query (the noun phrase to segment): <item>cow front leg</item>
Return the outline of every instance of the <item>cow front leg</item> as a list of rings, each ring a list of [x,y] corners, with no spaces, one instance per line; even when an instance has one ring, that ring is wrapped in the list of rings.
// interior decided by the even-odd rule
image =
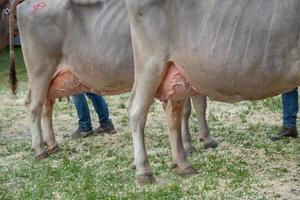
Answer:
[[[173,156],[172,167],[173,167],[178,169],[178,173],[183,176],[187,176],[192,175],[197,173],[187,161],[183,145],[181,131],[181,123],[182,111],[185,101],[186,100],[179,100],[177,101],[169,100],[164,107],[165,113],[166,113],[169,132],[170,136],[172,151],[172,158]]]
[[[184,106],[183,111],[181,123],[182,124],[181,128],[182,134],[183,145],[186,153],[186,155],[190,155],[196,151],[196,150],[192,143],[191,136],[189,129],[189,119],[191,115],[191,103],[190,98],[187,98],[187,99]]]
[[[194,106],[198,123],[199,131],[199,139],[204,142],[204,148],[216,148],[218,145],[217,141],[212,137],[211,137],[209,129],[207,123],[206,118],[207,100],[206,96],[198,95],[194,95],[196,96],[191,97],[193,102],[193,106]]]
[[[56,141],[54,132],[53,128],[52,117],[52,113],[55,101],[56,100],[47,100],[44,105],[43,113],[42,118],[42,127],[43,139],[44,143],[48,146],[48,153],[51,154],[55,153],[59,150],[59,146]]]

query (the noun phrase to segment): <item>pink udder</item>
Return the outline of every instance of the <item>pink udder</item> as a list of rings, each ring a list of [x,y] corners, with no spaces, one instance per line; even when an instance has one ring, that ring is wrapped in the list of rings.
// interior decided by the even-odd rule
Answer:
[[[48,99],[53,99],[61,97],[68,96],[80,93],[86,92],[90,92],[92,90],[86,86],[82,84],[79,80],[73,73],[68,70],[63,70],[65,71],[59,71],[53,79],[50,85],[48,92]]]
[[[196,95],[197,93],[193,88],[186,78],[182,75],[176,66],[172,63],[168,69],[168,71],[167,71],[164,79],[157,92],[156,97],[157,98],[162,101],[173,100],[181,100],[186,98],[190,96]]]

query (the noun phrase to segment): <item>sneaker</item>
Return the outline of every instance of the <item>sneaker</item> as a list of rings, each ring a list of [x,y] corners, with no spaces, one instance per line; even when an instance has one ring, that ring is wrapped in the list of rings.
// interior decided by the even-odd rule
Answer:
[[[117,132],[114,127],[113,123],[110,123],[109,125],[102,127],[101,128],[101,124],[97,129],[94,130],[95,134],[101,134],[105,133],[110,134],[115,134]]]
[[[298,136],[297,128],[296,127],[290,128],[282,127],[282,128],[279,133],[271,138],[272,141],[274,141],[282,139],[285,137],[290,137],[297,138]]]
[[[71,134],[68,134],[64,135],[64,138],[68,138],[75,139],[88,137],[94,134],[93,129],[87,130],[85,130],[78,128],[76,131]]]

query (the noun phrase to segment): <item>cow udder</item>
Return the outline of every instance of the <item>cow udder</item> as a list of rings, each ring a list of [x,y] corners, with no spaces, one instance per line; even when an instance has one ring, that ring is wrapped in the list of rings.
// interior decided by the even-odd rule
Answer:
[[[52,80],[50,86],[48,90],[48,99],[53,99],[72,95],[80,93],[89,92],[92,90],[80,82],[79,78],[74,75],[73,73],[68,70],[63,70],[58,72],[57,72],[53,79]]]
[[[197,93],[189,82],[185,77],[179,70],[175,65],[174,63],[170,63],[164,78],[156,94],[156,98],[157,98],[162,101],[173,100],[182,100],[190,96],[196,95]]]

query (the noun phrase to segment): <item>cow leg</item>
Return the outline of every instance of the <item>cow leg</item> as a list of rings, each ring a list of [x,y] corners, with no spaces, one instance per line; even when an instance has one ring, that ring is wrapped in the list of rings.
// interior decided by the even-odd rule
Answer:
[[[29,107],[29,111],[30,127],[32,138],[32,150],[33,148],[36,154],[36,159],[42,159],[48,156],[48,151],[45,149],[43,140],[42,136],[41,123],[41,118],[43,110],[43,100],[40,95],[40,94],[36,92],[34,88],[31,88],[31,98],[30,96],[31,101],[28,106]]]
[[[191,136],[189,129],[189,119],[191,115],[191,103],[190,98],[187,98],[183,109],[183,113],[181,122],[181,126],[182,136],[183,144],[185,151],[186,155],[189,155],[196,151],[196,150],[192,143]]]
[[[43,140],[46,145],[47,143],[48,149],[48,153],[50,154],[55,153],[59,150],[59,146],[56,141],[55,138],[52,121],[52,114],[53,108],[55,101],[53,100],[47,100],[44,105],[42,119]]]
[[[207,97],[201,95],[197,95],[190,98],[192,98],[194,108],[195,108],[198,125],[200,133],[200,141],[203,140],[204,142],[204,148],[216,148],[218,145],[217,141],[212,137],[211,138],[210,134],[206,119]]]
[[[134,155],[134,162],[138,184],[142,185],[154,182],[154,178],[150,167],[146,150],[145,146],[144,135],[144,129],[147,117],[147,114],[150,106],[154,99],[144,99],[142,95],[138,95],[139,91],[135,95],[135,91],[133,91],[130,97],[129,102],[128,110],[129,114],[130,122],[133,129],[133,133]]]
[[[149,164],[148,157],[146,151],[144,137],[144,130],[149,108],[153,102],[157,90],[162,80],[165,66],[163,62],[153,61],[152,59],[148,64],[143,70],[144,71],[139,70],[135,75],[135,81],[128,103],[128,110],[130,121],[133,131],[134,157],[134,162],[136,170],[136,174],[137,180],[140,185],[146,184],[154,182],[154,178]],[[135,63],[138,65],[139,61]]]
[[[169,100],[164,107],[165,112],[167,117],[167,121],[169,130],[170,137],[172,150],[172,155],[173,159],[172,163],[172,167],[177,168],[178,168],[178,173],[183,176],[187,176],[195,174],[196,172],[187,161],[183,145],[181,131],[181,120],[183,107],[185,103],[185,100],[181,100],[175,101]]]
[[[27,69],[29,76],[29,87],[27,95],[26,101],[25,101],[29,109],[29,119],[30,127],[32,138],[32,147],[35,151],[37,159],[42,159],[48,156],[48,151],[45,147],[45,144],[43,140],[42,133],[41,124],[41,120],[43,113],[43,107],[45,103],[49,86],[53,73],[45,69],[52,70],[51,66],[47,65],[42,65],[49,67],[41,68],[42,67],[33,69],[31,68]],[[40,65],[29,65],[32,66],[42,66]],[[40,68],[45,70],[40,70]]]
[[[144,140],[144,130],[149,108],[153,101],[156,95],[156,92],[162,82],[163,77],[166,71],[166,65],[169,60],[169,56],[166,43],[168,40],[168,35],[156,30],[165,30],[168,25],[168,22],[165,18],[163,12],[157,13],[155,19],[144,18],[150,14],[153,14],[152,9],[147,9],[149,4],[159,7],[163,5],[165,1],[146,2],[142,1],[137,6],[134,1],[126,1],[126,5],[128,13],[128,16],[131,26],[132,41],[134,53],[134,71],[135,77],[134,84],[129,101],[129,116],[132,128],[133,128],[133,136],[136,171],[137,179],[140,184],[150,183],[154,181],[146,152]],[[146,20],[149,26],[144,26],[143,21]],[[155,30],[154,32],[153,25],[155,25]],[[159,23],[157,23],[157,19],[159,19]],[[155,39],[159,37],[159,41]]]

